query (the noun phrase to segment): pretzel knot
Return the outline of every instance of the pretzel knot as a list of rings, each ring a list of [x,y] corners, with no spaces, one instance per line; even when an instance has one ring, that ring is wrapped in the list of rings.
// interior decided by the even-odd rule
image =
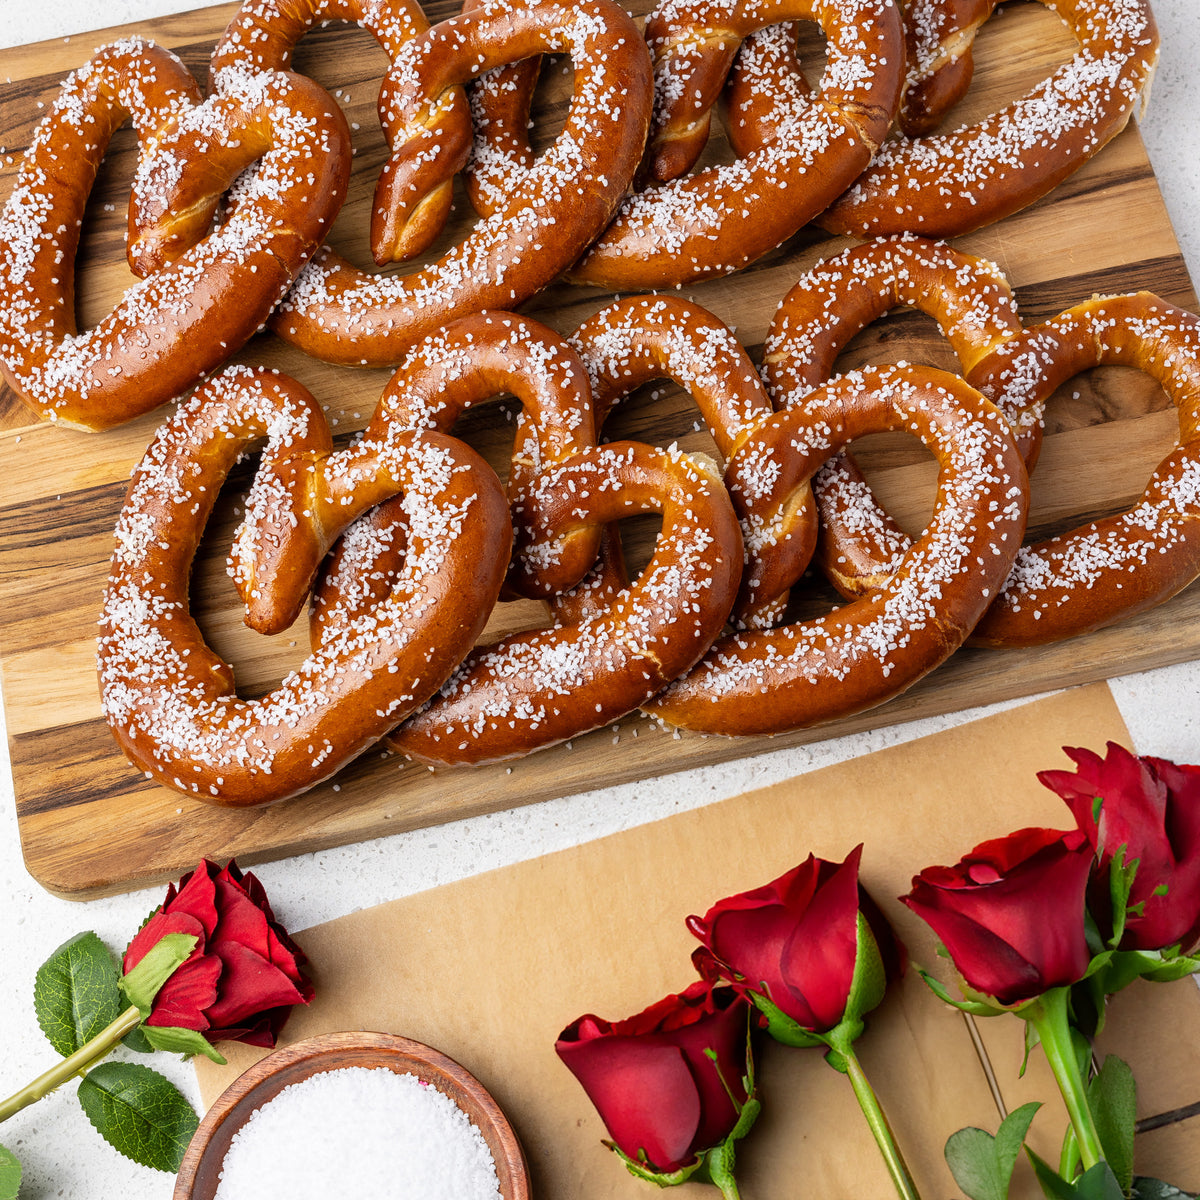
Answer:
[[[741,569],[740,531],[720,478],[701,460],[631,442],[615,442],[568,458],[539,475],[535,496],[535,519],[544,539],[552,541],[586,524],[596,528],[623,517],[651,511],[661,512],[663,525],[652,559],[636,581],[613,596],[610,606],[541,630],[517,634],[471,652],[434,699],[391,735],[389,746],[415,759],[437,764],[483,763],[515,757],[596,729],[631,711],[696,662],[719,633],[734,601]],[[366,554],[344,544],[333,561],[324,590],[333,589],[321,637],[339,629],[365,596],[343,590],[345,582],[365,579],[386,587],[389,560],[377,535],[386,513],[382,509],[361,542]]]
[[[1147,0],[1042,0],[1069,24],[1080,45],[1073,58],[1027,95],[980,122],[949,133],[916,138],[901,135],[890,139],[851,190],[819,218],[828,231],[866,236],[910,231],[951,238],[1004,218],[1051,191],[1121,131],[1146,94],[1157,61],[1158,34]],[[976,24],[969,21],[959,32],[968,42]],[[988,13],[999,0],[988,0]]]
[[[816,265],[781,301],[764,344],[762,375],[773,403],[779,408],[804,407],[807,393],[830,378],[839,355],[856,334],[897,305],[910,306],[934,318],[960,361],[965,380],[979,387],[975,374],[982,360],[1023,331],[1010,287],[996,264],[925,239],[909,236],[858,245]],[[879,503],[851,454],[841,453],[824,465],[813,483],[822,524],[817,553],[821,568],[842,595],[853,599],[879,586],[911,544],[911,539]],[[1035,460],[1041,437],[1043,406],[1021,390],[989,396],[1008,421],[1027,466]]]
[[[1200,319],[1148,293],[1089,300],[1003,344],[973,374],[980,389],[1002,401],[1016,392],[1040,407],[1055,389],[1079,372],[1104,363],[1138,367],[1160,383],[1179,411],[1178,447],[1159,464],[1138,501],[1130,509],[1020,549],[1010,578],[975,632],[975,641],[996,646],[1036,645],[1093,630],[1165,601],[1200,574]]]
[[[716,89],[701,80],[722,75],[739,39],[754,29],[796,17],[817,20],[828,36],[829,60],[818,95],[782,105],[756,151],[735,164],[714,167],[642,191],[627,199],[606,231],[570,273],[572,281],[623,290],[664,287],[730,273],[775,248],[825,208],[863,171],[885,136],[899,100],[903,55],[900,13],[893,0],[759,0],[734,8],[721,0],[686,6],[672,2],[662,6],[647,25],[658,55],[671,67],[658,75],[659,93],[679,107],[689,130],[698,120],[691,103],[695,91],[707,99]],[[659,143],[673,135],[670,114],[659,115]],[[685,157],[662,149],[656,156],[678,165]]]
[[[295,75],[231,78],[224,94],[201,103],[196,83],[176,57],[148,42],[130,38],[106,48],[68,78],[35,134],[0,222],[0,356],[7,381],[31,408],[46,418],[91,431],[113,427],[179,395],[232,354],[256,331],[319,244],[344,199],[349,173],[349,138],[344,119],[321,88]],[[129,264],[146,279],[130,288],[114,310],[92,330],[77,334],[74,313],[74,261],[86,202],[111,134],[130,115],[141,143],[130,216]],[[240,174],[225,222],[214,232],[208,232],[220,196]]]
[[[946,659],[965,639],[1007,574],[1024,529],[1029,492],[1024,467],[1003,417],[958,377],[929,369],[895,366],[850,373],[808,394],[803,408],[780,412],[762,436],[782,467],[773,486],[778,497],[809,481],[822,463],[853,437],[881,429],[905,429],[923,438],[940,462],[937,504],[929,525],[885,587],[820,619],[733,635],[718,641],[697,667],[643,707],[672,725],[721,734],[769,734],[819,724],[867,709],[899,694]]]
[[[298,383],[267,371],[233,367],[201,387],[161,430],[136,471],[116,530],[116,545],[100,628],[98,662],[105,717],[130,761],[165,785],[215,803],[247,807],[280,800],[324,780],[376,741],[435,692],[477,638],[500,588],[511,534],[507,505],[492,470],[461,442],[438,433],[382,430],[335,454],[321,408]],[[376,605],[355,614],[262,699],[239,699],[232,670],[207,644],[188,611],[190,565],[222,482],[238,457],[264,436],[267,442],[234,549],[234,573],[253,625],[266,630],[286,628],[301,606],[323,553],[344,527],[368,507],[399,494],[408,534],[404,564]]]
[[[213,86],[219,90],[229,68],[257,71],[283,69],[289,65],[294,48],[315,24],[339,19],[354,22],[369,30],[394,63],[404,45],[430,28],[418,4],[396,0],[245,0],[226,28],[209,62]],[[463,166],[472,138],[469,108],[460,88],[445,92],[425,155],[425,172],[439,177],[413,205],[413,191],[407,186],[397,186],[397,171],[404,172],[406,158],[393,156],[384,166],[377,184],[371,222],[372,255],[378,264],[408,259],[426,250],[443,229],[452,206],[452,174]],[[391,108],[380,105],[380,120],[390,145],[405,132],[393,120]],[[422,191],[419,177],[415,182],[418,194]]]
[[[431,187],[425,153],[443,115],[448,90],[495,67],[547,51],[569,52],[575,65],[576,85],[564,131],[513,189],[506,203],[435,264],[405,276],[372,276],[359,272],[326,248],[309,264],[271,324],[278,335],[325,361],[364,365],[396,363],[416,339],[466,312],[516,307],[560,274],[608,222],[633,176],[644,143],[653,96],[649,54],[630,17],[610,0],[591,0],[575,5],[546,0],[515,9],[496,0],[478,11],[447,20],[406,45],[386,78],[379,102],[397,131],[392,186],[398,195],[418,180]]]
[[[773,469],[759,460],[755,436],[775,412],[749,357],[729,329],[708,311],[679,297],[647,296],[618,301],[589,318],[569,339],[582,358],[590,377],[597,429],[620,399],[653,379],[669,378],[693,397],[722,457],[726,460],[725,481],[741,526],[745,551],[743,576],[734,612],[739,624],[752,627],[772,624],[781,613],[791,581],[800,575],[811,556],[817,529],[816,512],[807,488],[793,495],[783,515],[767,504],[761,473]],[[609,562],[602,570],[617,571],[616,581],[624,582],[623,565]],[[609,556],[619,554],[620,540],[612,538],[605,552]]]

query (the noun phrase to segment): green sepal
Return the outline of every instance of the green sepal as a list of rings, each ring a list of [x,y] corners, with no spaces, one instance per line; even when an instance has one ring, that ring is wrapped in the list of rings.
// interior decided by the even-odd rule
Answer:
[[[1118,946],[1123,936],[1128,915],[1130,911],[1129,900],[1140,859],[1135,859],[1126,865],[1125,859],[1127,846],[1123,844],[1114,855],[1110,863],[1109,886],[1113,916],[1113,931],[1107,945],[1114,948]]]
[[[965,1013],[980,1016],[995,1016],[1012,1011],[995,1003],[988,1003],[982,999],[955,999],[941,982],[919,967],[918,972],[925,983],[936,996],[945,1003]]]
[[[887,982],[886,972],[881,952],[871,927],[863,913],[859,911],[857,915],[856,948],[855,966],[843,1020],[858,1021],[861,1025],[861,1018],[879,1005],[885,997]]]
[[[1124,1194],[1108,1162],[1100,1161],[1082,1175],[1071,1181],[1065,1180],[1027,1146],[1026,1153],[1032,1164],[1038,1182],[1048,1200],[1125,1200]]]
[[[5,1147],[0,1146],[0,1200],[17,1200],[22,1177],[22,1167],[16,1156]]]
[[[750,999],[767,1020],[767,1032],[772,1039],[785,1045],[800,1048],[807,1048],[825,1045],[825,1039],[807,1030],[786,1014],[768,998],[758,993],[751,993]]]
[[[120,1015],[121,1007],[117,967],[110,951],[94,932],[84,932],[74,936],[55,950],[35,973],[34,1006],[38,1024],[56,1051],[65,1058],[74,1053],[105,1028]]]
[[[1123,1191],[1128,1193],[1133,1181],[1134,1139],[1136,1116],[1136,1086],[1133,1074],[1128,1065],[1114,1054],[1105,1058],[1100,1070],[1087,1086],[1087,1101],[1104,1155]]]
[[[121,1153],[142,1165],[166,1172],[177,1172],[187,1147],[198,1125],[198,1118],[185,1097],[169,1080],[146,1066],[121,1062],[106,1062],[96,1067],[79,1083],[78,1098],[89,1120],[105,1140]]]
[[[944,1148],[944,1156],[954,1178],[969,1200],[1007,1200],[1012,1173],[1030,1125],[1041,1104],[1037,1102],[1028,1102],[1009,1114],[1001,1123],[995,1136],[980,1128],[966,1127],[951,1135]]]
[[[1155,982],[1171,982],[1200,972],[1200,955],[1182,955],[1177,953],[1178,948],[1174,947],[1169,951],[1159,951],[1160,965],[1143,970],[1142,977]]]
[[[1161,1180],[1143,1176],[1134,1178],[1130,1195],[1131,1200],[1199,1200],[1195,1194],[1186,1192],[1176,1186]]]
[[[151,1049],[179,1053],[187,1057],[202,1054],[218,1065],[226,1065],[226,1060],[200,1032],[180,1027],[168,1027],[143,1024],[140,1029]]]
[[[119,982],[120,988],[130,1003],[138,1008],[144,1022],[150,1014],[154,999],[167,980],[190,956],[199,940],[195,935],[179,933],[165,934],[157,941],[131,971],[122,976]]]

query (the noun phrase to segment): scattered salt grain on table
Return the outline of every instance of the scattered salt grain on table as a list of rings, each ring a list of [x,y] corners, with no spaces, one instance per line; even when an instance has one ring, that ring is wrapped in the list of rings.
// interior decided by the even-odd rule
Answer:
[[[412,1074],[400,1074],[385,1068],[350,1067],[321,1072],[288,1087],[258,1109],[234,1136],[225,1157],[215,1200],[329,1200],[333,1195],[376,1200],[502,1200],[494,1160],[479,1130],[450,1098]]]

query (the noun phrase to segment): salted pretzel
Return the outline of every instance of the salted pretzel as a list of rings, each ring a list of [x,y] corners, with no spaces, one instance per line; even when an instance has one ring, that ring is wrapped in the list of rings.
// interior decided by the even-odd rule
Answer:
[[[1039,407],[1054,390],[1078,372],[1105,363],[1139,368],[1159,382],[1178,410],[1180,432],[1177,448],[1159,464],[1140,498],[1131,509],[1021,549],[1005,586],[975,631],[974,640],[996,646],[1036,645],[1094,630],[1163,602],[1200,575],[1200,319],[1144,291],[1135,295],[1093,298],[997,347],[975,372],[976,385],[1002,402],[1011,392],[1029,393]]]
[[[836,358],[856,334],[897,305],[912,307],[934,318],[959,360],[963,376],[973,384],[975,370],[990,353],[1023,331],[1009,284],[995,264],[927,239],[908,236],[879,240],[853,247],[821,262],[798,281],[779,306],[765,341],[761,371],[770,397],[777,408],[804,407],[806,394],[833,375]],[[911,544],[911,539],[879,504],[852,456],[843,452],[823,466],[814,483],[821,519],[818,559],[821,568],[844,596],[855,598],[880,585]],[[992,398],[1010,424],[1028,468],[1034,463],[1041,438],[1043,405],[1018,388]]]
[[[211,57],[210,74],[214,88],[219,91],[227,69],[274,70],[288,67],[295,46],[314,25],[334,20],[353,21],[371,32],[393,62],[403,45],[430,27],[416,0],[245,0],[224,31]],[[406,260],[426,250],[442,231],[452,206],[452,175],[463,166],[472,141],[470,114],[462,90],[455,87],[441,97],[442,107],[429,127],[437,139],[427,146],[423,171],[436,181],[426,189],[421,173],[400,185],[396,180],[405,172],[405,161],[394,158],[385,163],[377,184],[371,219],[372,254],[377,264]],[[394,124],[392,108],[381,104],[379,116],[390,144],[405,132]],[[412,206],[413,183],[421,200]]]
[[[717,166],[638,192],[624,202],[609,228],[568,275],[572,281],[623,291],[669,286],[734,272],[783,242],[830,203],[861,173],[882,142],[899,102],[904,38],[895,0],[758,0],[733,7],[721,0],[705,0],[686,7],[671,1],[650,22],[660,58],[681,70],[680,76],[657,74],[658,93],[678,100],[689,125],[697,120],[689,99],[697,89],[707,98],[712,89],[693,80],[721,73],[739,38],[766,25],[795,18],[818,20],[828,37],[829,60],[818,95],[780,104],[773,127],[755,152],[732,164]],[[658,133],[660,140],[670,136],[671,122],[664,117]]]
[[[464,410],[479,402],[505,393],[521,402],[507,487],[516,533],[509,584],[512,591],[526,596],[550,596],[576,585],[591,567],[598,551],[599,529],[584,527],[549,546],[538,543],[528,510],[529,498],[542,471],[595,445],[595,431],[588,375],[583,363],[557,333],[531,319],[505,312],[486,312],[461,319],[419,341],[387,384],[376,417],[395,429],[437,429],[449,433]]]
[[[326,361],[358,365],[396,364],[416,339],[466,312],[517,306],[561,273],[609,221],[635,171],[645,139],[653,93],[649,54],[631,18],[611,0],[589,0],[576,4],[542,0],[523,7],[492,0],[479,10],[445,21],[405,45],[385,80],[380,103],[393,114],[396,158],[408,167],[395,169],[395,188],[408,187],[409,172],[423,172],[423,157],[447,90],[500,65],[547,51],[569,52],[576,70],[576,85],[564,131],[514,188],[506,203],[436,263],[407,276],[369,276],[324,248],[301,275],[271,326],[285,340]]]
[[[973,74],[973,43],[975,32],[991,15],[999,0],[905,0],[906,68],[904,95],[896,123],[905,136],[918,137],[932,132],[951,108],[967,93]]]
[[[537,478],[536,517],[543,540],[553,541],[585,524],[597,529],[624,516],[660,511],[663,525],[652,559],[636,581],[611,597],[611,604],[534,631],[515,634],[472,652],[431,702],[389,736],[388,746],[419,761],[437,764],[477,764],[514,758],[599,728],[633,710],[698,660],[722,629],[736,594],[742,559],[739,528],[727,494],[713,468],[703,459],[631,442],[615,442],[558,462]],[[387,526],[386,506],[371,517],[371,529],[360,534],[366,554],[341,546],[317,595],[326,599],[318,639],[337,629],[390,576],[379,529]]]
[[[511,526],[502,490],[490,468],[463,443],[439,433],[371,429],[361,442],[335,454],[322,410],[298,383],[270,371],[233,367],[203,385],[159,432],[136,471],[116,531],[116,545],[100,628],[98,663],[105,716],[118,742],[134,764],[168,787],[217,804],[247,807],[284,799],[334,774],[434,693],[478,637],[502,583]],[[408,542],[402,568],[375,605],[345,622],[262,699],[239,699],[232,670],[208,645],[188,611],[191,563],[223,479],[241,454],[265,437],[267,443],[234,550],[234,575],[255,628],[286,629],[303,603],[320,559],[344,526],[369,506],[400,495]]]
[[[957,376],[927,368],[889,366],[849,373],[809,393],[803,407],[779,412],[761,436],[782,466],[773,487],[780,497],[811,479],[822,463],[853,437],[883,429],[906,429],[922,438],[940,461],[938,497],[932,520],[895,573],[882,588],[823,617],[773,629],[738,633],[720,640],[693,670],[643,707],[674,726],[721,734],[768,734],[820,724],[870,708],[900,693],[945,660],[963,642],[1001,584],[1023,535],[1028,499],[1026,472],[1003,416]]]
[[[980,122],[948,133],[915,138],[900,135],[889,140],[859,180],[818,221],[829,232],[866,236],[910,231],[938,237],[954,237],[1001,219],[1031,204],[1062,182],[1123,129],[1147,93],[1157,59],[1158,34],[1147,0],[1043,0],[1069,25],[1080,44],[1073,58],[1027,95]],[[960,33],[969,39],[975,26],[969,23]],[[989,0],[989,12],[999,0]]]
[[[180,394],[233,353],[256,331],[325,235],[344,198],[349,177],[349,138],[344,119],[321,88],[297,76],[231,77],[223,94],[201,103],[197,85],[175,55],[148,42],[129,38],[105,48],[66,80],[32,139],[0,223],[0,356],[5,378],[29,407],[45,418],[82,429],[102,430],[133,418]],[[111,134],[130,115],[141,144],[130,217],[129,264],[146,279],[130,288],[112,312],[93,329],[78,334],[74,314],[74,263],[86,202]],[[224,223],[209,233],[211,217],[222,194],[239,175]]]
[[[817,528],[816,512],[807,488],[794,495],[783,515],[766,505],[762,473],[770,468],[756,454],[755,433],[774,410],[750,359],[730,330],[711,313],[692,302],[677,297],[645,296],[616,301],[582,324],[570,338],[589,372],[597,430],[618,400],[654,379],[669,378],[692,396],[727,466],[725,480],[742,528],[745,556],[741,587],[734,611],[739,624],[751,627],[771,624],[780,614],[789,587],[811,557]],[[598,604],[607,603],[601,586],[596,597]],[[613,539],[611,554],[619,553],[619,539]]]

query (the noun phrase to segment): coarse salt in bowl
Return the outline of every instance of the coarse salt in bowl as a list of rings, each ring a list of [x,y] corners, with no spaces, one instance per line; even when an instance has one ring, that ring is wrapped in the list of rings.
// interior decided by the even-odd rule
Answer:
[[[274,1052],[246,1071],[219,1097],[201,1123],[186,1154],[175,1187],[173,1200],[306,1200],[341,1195],[374,1200],[529,1200],[529,1180],[519,1141],[491,1096],[463,1067],[434,1049],[392,1034],[340,1033],[319,1036]]]

